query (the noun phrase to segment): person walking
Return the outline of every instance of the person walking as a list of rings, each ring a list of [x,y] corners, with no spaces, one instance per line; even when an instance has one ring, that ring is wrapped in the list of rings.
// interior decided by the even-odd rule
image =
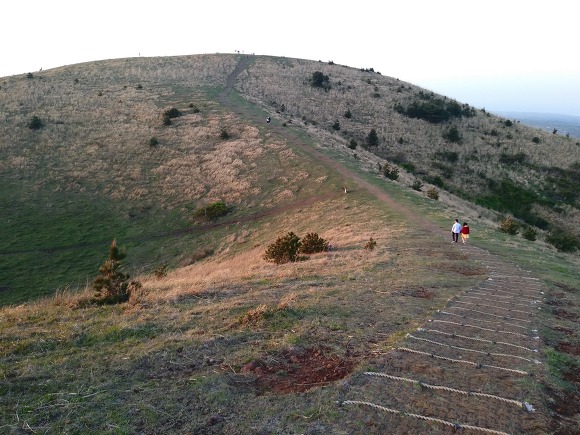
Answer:
[[[458,220],[459,219],[455,219],[455,221],[453,225],[451,230],[452,236],[452,243],[457,243],[459,238],[459,235],[461,231],[461,225]]]
[[[464,222],[462,227],[461,229],[461,233],[462,243],[466,243],[469,236],[470,230],[468,225],[467,222]]]

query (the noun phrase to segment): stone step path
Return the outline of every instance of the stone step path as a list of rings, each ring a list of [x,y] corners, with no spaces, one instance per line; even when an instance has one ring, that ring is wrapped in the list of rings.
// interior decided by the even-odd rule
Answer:
[[[523,434],[545,433],[547,421],[539,384],[544,371],[544,363],[538,331],[544,295],[542,283],[529,272],[515,265],[506,263],[473,245],[459,247],[473,261],[479,262],[488,269],[488,278],[479,285],[455,296],[425,324],[407,335],[404,341],[383,356],[381,362],[355,375],[339,404],[347,408],[349,419],[346,426],[364,428],[371,433],[377,432],[397,434],[414,433],[453,433],[460,430],[466,433]]]

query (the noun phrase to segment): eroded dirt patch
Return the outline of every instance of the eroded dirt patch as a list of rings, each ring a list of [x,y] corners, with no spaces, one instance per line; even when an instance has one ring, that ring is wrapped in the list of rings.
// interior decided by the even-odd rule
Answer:
[[[423,287],[418,287],[420,288],[411,288],[400,292],[401,295],[406,296],[417,297],[415,298],[432,299],[434,296],[434,292],[429,290],[428,289]]]
[[[558,308],[553,310],[553,313],[557,318],[562,319],[574,320],[578,318],[578,315],[569,311],[562,309]]]
[[[255,360],[247,364],[241,368],[241,373],[256,375],[254,384],[259,394],[273,393],[282,394],[301,392],[336,381],[345,377],[353,371],[357,361],[352,358],[342,357],[333,353],[327,348],[322,347],[308,349],[296,348],[288,349],[277,355],[269,356],[263,359]]]
[[[558,351],[569,354],[574,355],[580,355],[580,346],[579,344],[564,342],[560,342],[558,345]]]
[[[466,276],[472,276],[483,275],[486,273],[485,269],[471,265],[459,264],[441,263],[434,266],[438,269]]]

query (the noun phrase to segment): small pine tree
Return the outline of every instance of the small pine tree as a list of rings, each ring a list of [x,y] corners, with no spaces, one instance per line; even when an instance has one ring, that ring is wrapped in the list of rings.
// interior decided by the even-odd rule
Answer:
[[[500,223],[499,227],[500,231],[510,235],[516,235],[519,231],[519,224],[510,216],[505,217]]]
[[[340,122],[337,120],[335,120],[334,124],[332,126],[333,130],[338,131],[339,131],[341,127],[340,126]]]
[[[350,110],[349,109],[344,113],[344,117],[348,119],[352,118],[352,114]]]
[[[327,251],[328,249],[329,243],[318,235],[317,233],[308,233],[301,241],[300,252],[306,254],[312,254]]]
[[[128,301],[132,291],[134,291],[141,287],[140,282],[128,282],[129,276],[120,270],[121,264],[126,255],[124,251],[120,251],[114,239],[109,248],[109,257],[102,265],[99,270],[100,275],[95,278],[93,284],[93,288],[94,292],[93,301],[98,304],[114,304]]]
[[[43,126],[43,124],[41,120],[38,116],[34,115],[30,121],[28,125],[28,128],[32,130],[38,130],[42,128]]]
[[[377,133],[375,129],[371,129],[369,133],[366,138],[366,141],[367,145],[373,147],[378,145],[379,141],[379,139]]]
[[[263,258],[267,261],[271,261],[277,264],[281,264],[291,262],[296,262],[298,259],[298,255],[301,245],[300,238],[291,231],[284,236],[277,239],[273,244],[269,245]]]

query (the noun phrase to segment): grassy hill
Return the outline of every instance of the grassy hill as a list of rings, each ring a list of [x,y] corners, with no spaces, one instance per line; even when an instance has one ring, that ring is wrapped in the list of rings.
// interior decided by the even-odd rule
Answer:
[[[540,319],[544,364],[536,380],[515,383],[544,410],[519,426],[555,431],[577,427],[577,413],[564,405],[577,395],[579,263],[576,252],[578,215],[578,145],[573,139],[541,133],[371,71],[297,59],[228,55],[203,56],[125,59],[75,65],[1,80],[0,193],[3,226],[0,230],[0,287],[1,317],[0,394],[2,401],[0,428],[6,431],[92,432],[295,433],[361,433],[380,429],[374,422],[356,419],[335,403],[357,380],[348,376],[375,364],[459,293],[489,280],[487,265],[449,243],[448,232],[454,216],[469,221],[473,229],[472,243],[506,264],[517,264],[539,276],[548,298]],[[90,305],[91,284],[113,238],[127,250],[126,270],[144,285],[129,303],[110,306]],[[331,249],[301,262],[276,265],[262,259],[267,246],[290,230],[301,236],[314,231],[330,242]],[[497,221],[509,213],[537,228],[539,241],[500,233]],[[220,200],[229,206],[229,214],[216,220],[199,219],[196,212]],[[387,426],[395,432],[436,430],[430,425],[410,428],[400,420]],[[398,180],[385,178],[384,168],[398,168]],[[378,242],[374,250],[364,249],[371,237]],[[437,190],[439,201],[427,197],[429,188]],[[377,132],[377,143],[367,140],[371,129]],[[295,377],[295,365],[309,369]],[[167,276],[153,273],[167,265]]]

